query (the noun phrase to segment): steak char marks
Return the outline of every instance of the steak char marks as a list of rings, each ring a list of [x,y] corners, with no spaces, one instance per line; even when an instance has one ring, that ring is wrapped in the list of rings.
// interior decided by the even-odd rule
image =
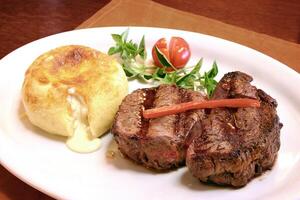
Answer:
[[[225,75],[218,84],[212,98],[214,99],[231,98],[251,98],[258,99],[262,105],[258,108],[239,108],[235,109],[223,108],[212,109],[205,120],[197,122],[202,125],[202,134],[198,134],[193,140],[187,151],[186,163],[191,173],[203,182],[213,182],[222,185],[231,185],[237,187],[245,186],[252,178],[261,174],[265,171],[272,168],[277,156],[277,153],[280,147],[280,130],[282,126],[276,113],[277,102],[263,91],[251,85],[252,77],[240,72],[232,72]]]
[[[123,101],[115,118],[112,130],[120,151],[126,156],[136,162],[150,168],[161,170],[165,170],[177,167],[184,164],[186,154],[187,144],[194,133],[199,133],[198,126],[194,126],[195,122],[201,120],[205,115],[203,110],[196,110],[174,115],[171,115],[149,120],[142,117],[142,113],[144,109],[166,106],[196,100],[203,100],[204,98],[199,92],[195,92],[191,90],[181,89],[173,85],[160,85],[158,88],[139,89],[128,95]]]

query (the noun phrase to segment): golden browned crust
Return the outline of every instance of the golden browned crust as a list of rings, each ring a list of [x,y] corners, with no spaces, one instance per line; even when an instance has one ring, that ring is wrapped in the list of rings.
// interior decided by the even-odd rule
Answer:
[[[70,136],[72,131],[71,125],[72,117],[71,109],[66,99],[69,94],[68,89],[73,88],[76,90],[76,94],[82,97],[89,110],[88,118],[93,134],[99,136],[99,132],[104,132],[110,125],[108,122],[112,120],[113,116],[106,120],[104,120],[105,126],[101,126],[96,112],[101,116],[101,110],[94,111],[97,109],[105,109],[104,106],[111,107],[111,111],[105,111],[104,114],[113,115],[117,110],[117,108],[123,98],[127,93],[127,82],[126,77],[121,67],[113,58],[94,49],[88,47],[76,45],[69,45],[60,47],[47,52],[38,57],[31,65],[26,72],[22,90],[23,96],[23,102],[28,116],[32,123],[52,133]],[[52,125],[45,125],[47,119]],[[59,129],[55,128],[57,122]]]

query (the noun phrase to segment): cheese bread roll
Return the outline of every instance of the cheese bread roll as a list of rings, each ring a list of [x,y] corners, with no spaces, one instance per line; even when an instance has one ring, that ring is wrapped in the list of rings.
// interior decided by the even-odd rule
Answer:
[[[40,56],[34,61],[26,72],[22,90],[22,98],[26,113],[29,119],[33,124],[50,133],[69,137],[67,144],[73,150],[80,152],[91,152],[98,148],[99,144],[99,140],[95,139],[107,131],[111,126],[115,114],[122,100],[128,94],[128,84],[126,76],[120,65],[114,58],[88,47],[76,45],[69,45],[60,47],[49,51]]]

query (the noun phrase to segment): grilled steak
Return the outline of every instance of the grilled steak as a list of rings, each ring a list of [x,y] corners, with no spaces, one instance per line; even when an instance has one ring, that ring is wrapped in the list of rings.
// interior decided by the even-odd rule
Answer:
[[[190,137],[192,139],[193,132],[198,133],[197,126],[193,127],[195,123],[203,118],[204,114],[204,110],[196,110],[178,114],[147,120],[142,117],[142,110],[151,108],[165,106],[196,100],[203,100],[204,98],[200,93],[185,89],[181,89],[173,85],[160,85],[158,88],[139,89],[128,95],[123,101],[116,115],[112,130],[120,151],[129,158],[138,163],[150,168],[161,170],[170,169],[184,164],[187,146]]]
[[[280,130],[282,126],[276,113],[277,102],[263,91],[251,85],[252,77],[240,72],[232,72],[225,75],[218,84],[216,89],[213,95],[213,99],[228,98],[242,98],[244,97],[258,99],[261,103],[260,108],[240,108],[236,109],[222,108],[212,109],[205,120],[197,122],[198,126],[202,126],[202,134],[198,134],[193,140],[187,151],[186,163],[191,173],[203,182],[213,182],[222,185],[231,185],[236,187],[240,187],[245,185],[254,177],[259,175],[266,170],[271,169],[276,159],[277,153],[280,147]]]

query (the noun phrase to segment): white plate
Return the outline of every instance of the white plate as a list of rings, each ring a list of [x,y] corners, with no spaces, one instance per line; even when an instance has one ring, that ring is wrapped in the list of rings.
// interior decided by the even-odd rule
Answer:
[[[263,89],[276,98],[279,104],[278,111],[281,121],[284,125],[281,132],[281,146],[278,159],[273,169],[262,176],[254,179],[247,186],[240,189],[233,189],[222,187],[209,186],[201,183],[191,176],[186,167],[167,173],[154,173],[118,156],[114,159],[107,158],[106,154],[107,150],[115,149],[111,135],[108,134],[102,138],[103,142],[102,148],[98,151],[90,154],[80,154],[72,152],[65,146],[63,138],[51,136],[32,126],[22,115],[23,111],[20,102],[20,91],[25,71],[35,58],[46,51],[61,45],[74,44],[86,45],[106,52],[113,43],[110,34],[123,32],[126,27],[107,27],[66,32],[41,39],[26,45],[9,54],[0,61],[0,155],[1,164],[23,181],[53,197],[67,199],[189,199],[293,199],[300,198],[300,137],[299,133],[300,115],[300,97],[299,93],[300,81],[299,74],[279,62],[256,51],[234,43],[213,37],[196,33],[167,29],[136,27],[131,27],[129,37],[138,41],[144,33],[146,37],[146,46],[151,48],[155,41],[162,37],[179,36],[183,37],[190,43],[193,58],[189,63],[195,63],[199,58],[204,57],[204,68],[211,67],[213,60],[217,60],[220,70],[218,79],[226,72],[238,70],[248,73],[254,77],[254,84]],[[146,86],[131,82],[130,89]]]

